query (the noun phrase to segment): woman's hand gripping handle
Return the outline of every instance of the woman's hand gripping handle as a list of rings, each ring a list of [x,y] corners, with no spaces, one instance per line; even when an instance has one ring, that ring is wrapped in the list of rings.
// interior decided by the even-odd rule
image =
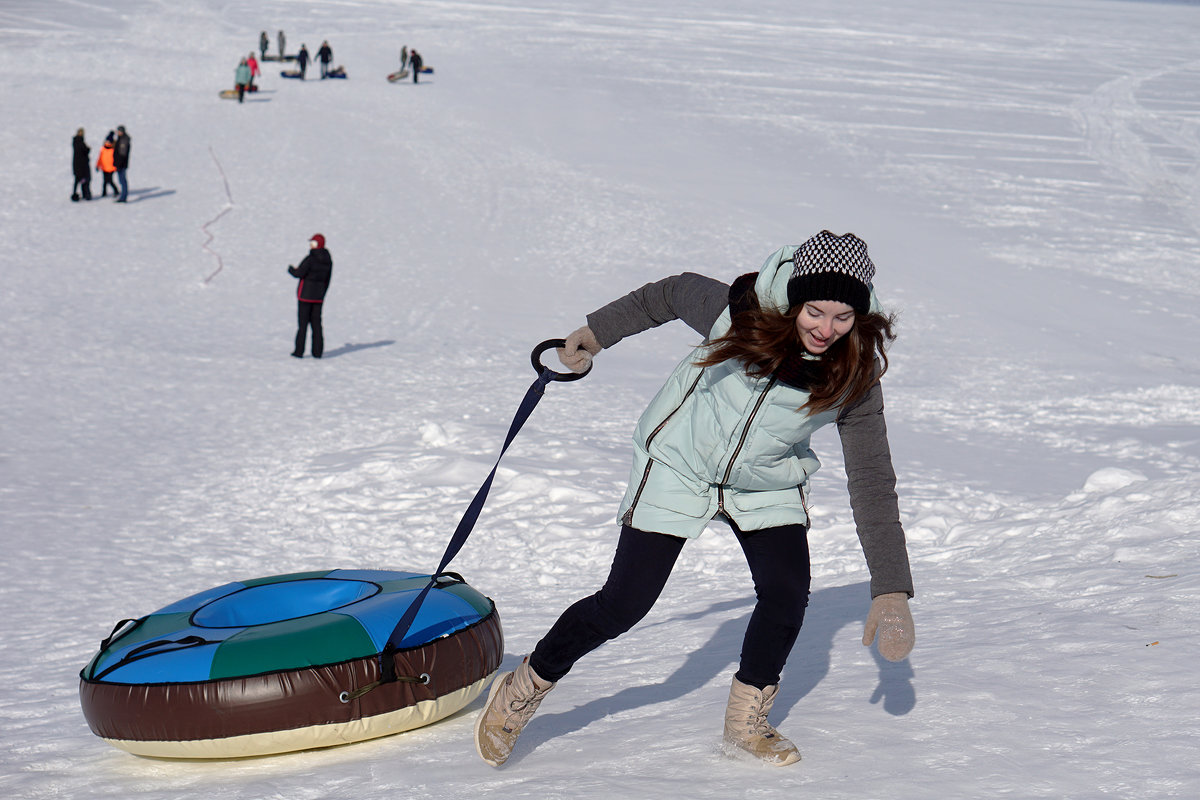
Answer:
[[[599,353],[602,349],[590,327],[586,325],[574,331],[566,337],[564,346],[556,350],[561,363],[573,372],[578,373],[584,373],[590,369],[594,356]]]

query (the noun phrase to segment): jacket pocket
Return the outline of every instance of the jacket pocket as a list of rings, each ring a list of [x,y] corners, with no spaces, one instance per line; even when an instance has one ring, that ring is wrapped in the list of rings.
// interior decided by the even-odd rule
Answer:
[[[803,493],[799,486],[794,486],[784,489],[751,491],[726,489],[726,505],[731,505],[735,510],[745,512],[752,512],[770,508],[787,507],[798,509],[803,512],[805,507],[805,501]]]
[[[710,515],[714,487],[689,481],[671,467],[650,458],[647,463],[637,492],[631,505],[631,511],[638,506],[650,506],[684,516],[700,519]]]

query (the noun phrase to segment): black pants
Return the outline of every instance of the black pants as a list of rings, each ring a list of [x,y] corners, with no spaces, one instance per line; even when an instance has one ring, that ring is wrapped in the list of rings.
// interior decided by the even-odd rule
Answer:
[[[91,179],[90,174],[82,176],[76,175],[73,191],[73,195],[81,195],[84,200],[91,200]]]
[[[120,195],[115,180],[115,171],[113,172],[103,172],[102,197],[107,195],[107,190],[110,185],[113,189],[114,195]]]
[[[629,630],[648,613],[660,594],[686,539],[643,531],[626,526],[622,530],[609,577],[599,592],[575,603],[564,612],[530,655],[530,666],[545,680],[557,681],[567,674],[580,657]],[[737,677],[742,682],[761,689],[779,682],[780,675],[800,630],[807,605],[811,580],[806,527],[795,525],[745,532],[730,523],[747,559],[758,600],[746,629]]]
[[[316,358],[322,358],[323,352],[322,303],[299,301],[298,306],[298,329],[295,340],[294,354],[303,356],[305,348],[307,330],[310,325],[312,329],[312,355]]]

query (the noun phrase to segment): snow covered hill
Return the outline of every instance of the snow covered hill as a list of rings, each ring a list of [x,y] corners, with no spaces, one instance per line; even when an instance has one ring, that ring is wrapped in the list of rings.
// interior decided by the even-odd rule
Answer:
[[[171,798],[566,797],[1075,798],[1200,797],[1196,614],[1200,599],[1200,112],[1200,6],[1193,2],[954,0],[683,1],[245,0],[12,0],[0,4],[6,178],[0,223],[8,264],[1,284],[0,527],[5,648],[0,658],[0,791],[11,797]],[[890,665],[858,642],[869,599],[834,433],[814,443],[825,465],[814,481],[814,595],[772,719],[802,749],[802,763],[776,771],[728,759],[718,747],[723,704],[754,595],[739,547],[717,527],[686,548],[662,602],[634,632],[588,657],[544,704],[505,769],[484,766],[470,743],[475,709],[410,733],[349,747],[227,763],[155,762],[122,754],[92,736],[78,709],[77,674],[114,623],[231,579],[338,566],[430,570],[494,458],[532,373],[529,349],[578,326],[587,312],[648,280],[691,269],[728,281],[823,228],[856,232],[870,243],[880,296],[902,319],[884,393],[915,577],[917,646],[909,661]],[[567,605],[600,584],[610,561],[634,420],[696,336],[671,324],[604,351],[586,381],[554,385],[506,457],[479,526],[453,567],[501,608],[511,668]],[[217,97],[261,32],[283,29],[291,48],[329,40],[347,81],[285,81],[267,61],[260,91],[241,104]],[[321,231],[335,260],[322,361],[290,359],[295,282],[285,271]],[[80,126],[94,151],[117,124],[132,134],[129,204],[70,202],[70,139]],[[419,84],[387,82],[402,45],[418,48],[436,72]]]

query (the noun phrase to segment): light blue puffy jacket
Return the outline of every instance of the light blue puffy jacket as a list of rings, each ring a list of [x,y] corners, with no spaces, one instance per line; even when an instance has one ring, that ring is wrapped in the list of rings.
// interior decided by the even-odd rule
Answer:
[[[882,413],[882,395],[877,384],[848,414],[845,408],[814,414],[796,411],[809,399],[807,393],[770,377],[752,378],[736,360],[701,369],[694,362],[704,354],[701,346],[679,364],[642,415],[634,431],[634,457],[630,480],[619,510],[619,520],[635,528],[689,538],[698,537],[712,518],[723,513],[745,531],[790,524],[809,525],[805,494],[808,479],[821,465],[808,444],[814,431],[837,420],[841,432],[856,522],[872,576],[872,595],[898,590],[912,594],[912,582],[894,489],[895,480]],[[604,348],[624,337],[678,317],[698,331],[705,323],[708,341],[729,330],[728,285],[689,273],[649,285],[588,315],[588,323]],[[786,284],[792,273],[791,257],[796,247],[783,247],[771,254],[758,273],[754,288],[761,304],[787,310]],[[872,309],[879,308],[872,291]]]
[[[709,520],[722,512],[745,530],[808,522],[804,494],[807,479],[821,464],[808,445],[812,433],[837,418],[835,410],[813,415],[796,412],[808,399],[807,393],[777,382],[772,377],[751,378],[735,360],[703,369],[693,363],[703,354],[699,349],[683,359],[643,414],[634,432],[635,454],[630,483],[620,509],[621,518],[633,527],[691,538],[699,536]],[[761,303],[787,309],[786,287],[793,265],[780,262],[791,257],[795,248],[782,248],[767,259],[754,285]],[[723,335],[730,327],[730,311],[726,307],[709,333],[709,341]]]

